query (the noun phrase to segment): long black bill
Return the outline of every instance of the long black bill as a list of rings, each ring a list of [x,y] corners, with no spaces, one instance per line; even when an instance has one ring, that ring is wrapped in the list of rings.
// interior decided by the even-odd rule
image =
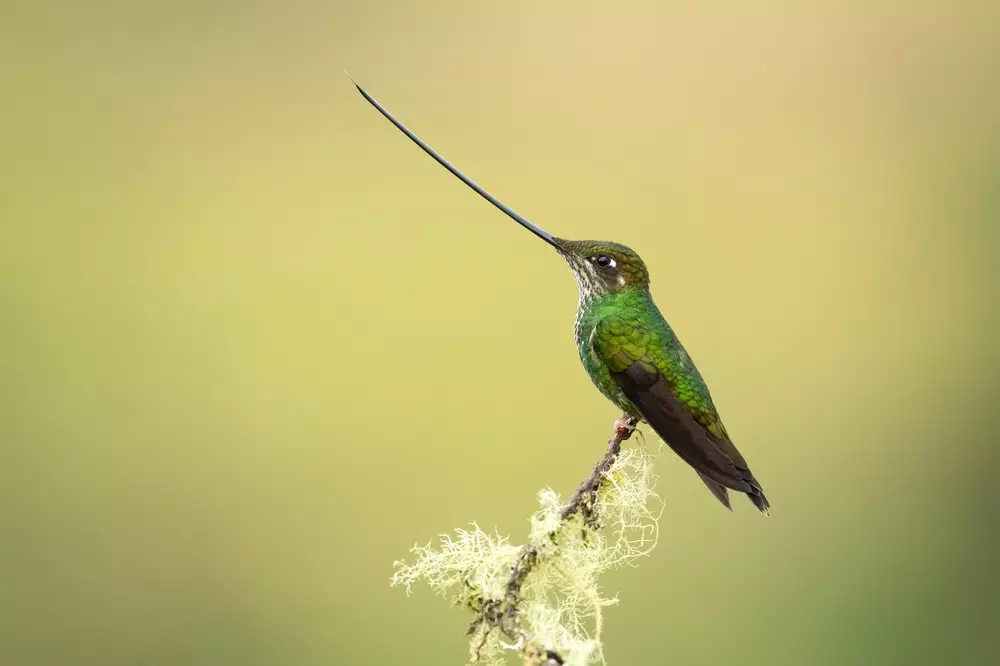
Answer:
[[[387,119],[436,161],[480,195],[528,230],[554,247],[559,248],[553,236],[530,221],[500,201],[459,170],[429,146],[398,120],[364,89],[348,74],[354,84],[363,97],[370,103]]]

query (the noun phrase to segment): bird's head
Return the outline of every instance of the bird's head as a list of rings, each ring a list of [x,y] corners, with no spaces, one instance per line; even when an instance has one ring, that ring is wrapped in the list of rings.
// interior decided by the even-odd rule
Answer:
[[[646,266],[637,253],[624,245],[607,241],[572,241],[554,238],[554,244],[558,252],[567,262],[579,286],[581,298],[587,300],[631,288],[647,289],[649,284],[649,276]]]

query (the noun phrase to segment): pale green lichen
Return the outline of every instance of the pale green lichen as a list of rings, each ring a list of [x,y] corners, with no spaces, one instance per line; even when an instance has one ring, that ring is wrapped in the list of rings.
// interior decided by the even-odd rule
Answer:
[[[578,513],[567,520],[562,517],[563,504],[558,494],[547,488],[538,493],[539,510],[531,517],[528,544],[519,547],[498,533],[488,534],[473,523],[470,530],[456,529],[453,535],[441,535],[438,546],[413,546],[414,563],[396,562],[392,586],[404,586],[409,595],[413,583],[419,580],[477,615],[470,641],[472,661],[498,666],[505,663],[505,655],[516,650],[529,661],[541,662],[537,655],[547,650],[555,651],[568,665],[579,666],[604,661],[602,645],[603,607],[617,603],[617,597],[605,597],[599,585],[599,576],[612,568],[635,564],[654,549],[658,536],[658,519],[662,506],[656,493],[651,453],[642,446],[622,450],[599,483],[594,513],[603,527],[599,530],[587,525]],[[512,596],[510,587],[512,571],[525,549],[532,549],[538,554]],[[495,611],[516,609],[516,633],[502,623]],[[505,644],[500,628],[514,640]]]

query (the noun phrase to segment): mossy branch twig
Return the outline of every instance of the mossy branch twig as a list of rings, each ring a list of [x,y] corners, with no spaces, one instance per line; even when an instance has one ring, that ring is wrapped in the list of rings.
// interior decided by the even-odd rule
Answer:
[[[647,508],[647,500],[657,497],[651,488],[655,482],[648,453],[632,449],[623,457],[621,443],[632,435],[636,422],[622,417],[604,455],[565,505],[559,504],[557,494],[547,489],[538,494],[543,508],[532,517],[531,537],[525,546],[513,547],[504,538],[487,536],[475,525],[473,531],[458,530],[458,540],[442,535],[441,551],[434,551],[430,546],[413,548],[419,559],[413,566],[401,562],[392,583],[407,586],[421,577],[441,593],[452,590],[455,583],[462,582],[462,592],[452,595],[455,601],[471,609],[475,615],[467,633],[473,636],[471,648],[474,663],[486,658],[491,663],[502,663],[501,649],[517,649],[528,665],[543,666],[587,663],[595,652],[600,656],[601,607],[616,602],[601,597],[596,577],[604,571],[646,554],[656,545],[657,517]],[[610,522],[614,538],[610,542],[601,535],[602,521]],[[500,635],[514,644],[503,645]]]

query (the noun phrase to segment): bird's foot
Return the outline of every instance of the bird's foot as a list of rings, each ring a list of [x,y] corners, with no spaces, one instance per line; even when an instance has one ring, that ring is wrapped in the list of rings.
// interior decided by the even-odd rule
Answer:
[[[624,414],[616,420],[614,424],[614,429],[616,434],[621,441],[628,440],[636,429],[637,423],[637,419],[627,414]]]

